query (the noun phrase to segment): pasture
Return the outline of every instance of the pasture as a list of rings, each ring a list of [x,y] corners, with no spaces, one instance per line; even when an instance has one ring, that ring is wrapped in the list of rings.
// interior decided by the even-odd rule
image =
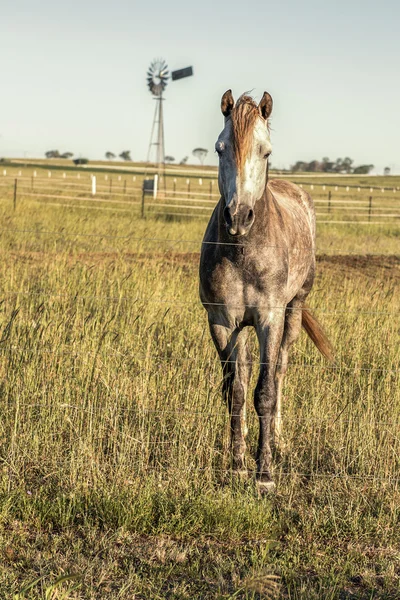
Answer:
[[[147,213],[143,220],[133,208],[111,202],[96,211],[89,202],[52,203],[49,199],[19,194],[16,210],[12,210],[12,185],[0,187],[1,266],[0,539],[0,598],[128,599],[179,599],[288,598],[298,600],[360,598],[398,599],[400,595],[400,328],[400,224],[397,217],[385,217],[381,223],[356,223],[364,218],[335,213],[350,223],[322,223],[323,215],[317,218],[318,275],[309,302],[335,347],[336,364],[327,364],[303,333],[294,349],[284,389],[283,423],[286,451],[275,458],[276,495],[259,499],[252,479],[240,483],[231,477],[228,414],[220,396],[220,367],[207,328],[205,312],[198,299],[198,265],[200,245],[207,219]],[[399,178],[361,178],[355,184],[390,188],[391,192],[379,192],[382,214],[394,214],[400,207]],[[249,443],[248,466],[253,470],[257,420],[248,394]],[[339,196],[356,197],[362,192],[341,190]],[[347,185],[348,179],[338,177],[333,184]],[[119,201],[120,197],[109,194],[102,199]],[[319,186],[320,178],[306,180]]]

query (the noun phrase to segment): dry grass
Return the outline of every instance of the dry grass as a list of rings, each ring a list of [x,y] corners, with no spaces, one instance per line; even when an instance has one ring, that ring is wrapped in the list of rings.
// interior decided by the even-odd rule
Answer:
[[[6,206],[2,211],[1,279],[0,528],[0,597],[53,598],[89,599],[132,598],[274,598],[399,598],[399,573],[400,339],[398,322],[400,269],[398,258],[321,258],[315,288],[310,303],[332,339],[337,355],[337,369],[328,368],[304,335],[294,351],[285,389],[284,424],[287,452],[275,458],[278,492],[274,498],[259,500],[251,478],[242,484],[231,480],[226,409],[220,401],[220,371],[197,297],[197,246],[176,240],[200,240],[204,223],[160,219],[139,221],[130,215],[99,215],[47,207],[45,211],[25,202],[14,215]],[[398,254],[399,231],[393,228],[372,229],[351,227],[319,230],[319,251]],[[250,425],[248,464],[252,469],[257,427],[248,397]],[[79,579],[51,585],[64,575],[77,575]],[[137,241],[142,238],[175,240],[169,242]]]

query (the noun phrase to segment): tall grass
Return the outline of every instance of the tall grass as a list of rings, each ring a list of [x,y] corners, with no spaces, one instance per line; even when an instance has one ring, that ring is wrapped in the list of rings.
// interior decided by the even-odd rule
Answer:
[[[337,359],[334,368],[326,364],[303,334],[296,346],[286,383],[283,415],[286,452],[274,457],[278,494],[267,500],[258,499],[252,478],[240,483],[231,478],[227,411],[220,398],[221,375],[197,293],[198,245],[175,240],[200,240],[204,223],[103,216],[49,208],[40,212],[27,203],[14,214],[3,208],[0,275],[1,284],[0,521],[0,591],[6,599],[37,580],[25,597],[45,597],[46,590],[63,574],[79,574],[79,585],[66,589],[70,598],[255,598],[282,593],[289,598],[340,598],[347,589],[365,598],[395,598],[399,596],[398,549],[400,454],[400,404],[399,263],[394,258],[357,264],[322,259],[310,303],[334,343]],[[368,230],[352,226],[319,231],[319,248],[324,252],[393,253],[399,248],[396,229]],[[253,470],[257,425],[250,395],[248,469]]]

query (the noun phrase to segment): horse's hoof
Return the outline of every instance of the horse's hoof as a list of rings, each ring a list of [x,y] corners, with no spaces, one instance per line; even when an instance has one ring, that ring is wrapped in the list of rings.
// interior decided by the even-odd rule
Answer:
[[[263,496],[269,495],[273,494],[276,490],[276,484],[272,481],[256,481],[257,488],[260,495]]]

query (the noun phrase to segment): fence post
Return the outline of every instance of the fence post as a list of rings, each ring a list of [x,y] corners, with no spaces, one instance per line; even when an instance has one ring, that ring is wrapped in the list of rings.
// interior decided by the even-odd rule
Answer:
[[[96,194],[96,177],[94,174],[92,177],[92,196],[95,196]]]
[[[13,207],[14,211],[16,210],[17,194],[17,178],[15,178],[14,183],[14,190],[13,203]]]
[[[154,175],[153,192],[153,199],[155,199],[157,198],[158,188],[158,181],[159,177],[158,174],[156,174]]]
[[[126,179],[124,180],[123,193],[126,194]]]
[[[141,210],[141,218],[144,218],[145,202],[145,191],[143,187],[142,191],[142,195]]]
[[[174,178],[173,183],[173,197],[177,196],[176,195],[176,178]]]
[[[212,180],[210,180],[209,193],[209,197],[211,200],[212,196],[212,190],[213,184]]]
[[[31,191],[35,190],[34,189],[34,175],[32,175],[31,180]]]
[[[369,196],[369,214],[368,218],[369,222],[371,220],[372,208],[372,196]]]
[[[329,189],[328,196],[328,213],[332,212],[331,211],[331,198],[332,194],[330,190]]]
[[[187,192],[189,196],[190,194],[190,179],[187,179]]]

